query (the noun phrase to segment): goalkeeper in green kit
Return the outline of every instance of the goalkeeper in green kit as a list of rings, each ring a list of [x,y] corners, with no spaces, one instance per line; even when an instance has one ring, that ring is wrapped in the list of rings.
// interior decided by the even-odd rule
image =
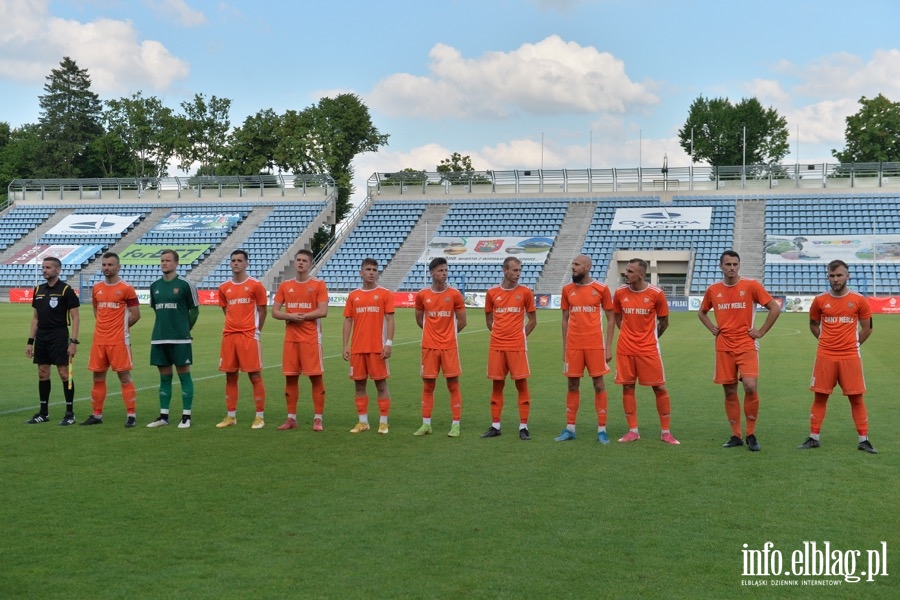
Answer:
[[[158,419],[148,424],[151,429],[168,425],[173,381],[173,366],[178,375],[182,391],[183,410],[179,428],[190,428],[194,388],[190,370],[192,362],[192,340],[190,332],[199,314],[199,303],[196,287],[178,274],[179,256],[175,250],[162,250],[159,260],[163,277],[150,285],[150,304],[155,313],[155,322],[151,338],[150,363],[158,368],[160,376],[159,398],[160,402],[160,414]]]

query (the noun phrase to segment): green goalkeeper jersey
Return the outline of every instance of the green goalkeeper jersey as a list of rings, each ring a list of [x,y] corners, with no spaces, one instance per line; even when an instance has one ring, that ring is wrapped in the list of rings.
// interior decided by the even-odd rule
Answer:
[[[151,338],[151,344],[178,344],[191,343],[191,327],[199,306],[197,291],[194,285],[179,276],[171,280],[160,279],[152,283],[150,289],[150,304],[155,313],[155,322]]]

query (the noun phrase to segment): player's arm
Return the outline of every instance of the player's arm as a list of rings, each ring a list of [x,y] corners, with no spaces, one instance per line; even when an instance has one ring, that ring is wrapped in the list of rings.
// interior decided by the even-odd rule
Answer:
[[[698,317],[705,327],[715,336],[716,336],[720,333],[720,329],[713,322],[708,316],[709,309],[704,310],[702,306],[698,312]]]
[[[461,332],[467,325],[467,320],[466,311],[464,307],[455,311],[456,321],[456,329],[457,333]]]
[[[563,310],[562,313],[561,325],[562,343],[563,354],[565,357],[566,345],[567,334],[569,323],[569,310]]]
[[[390,358],[392,351],[392,346],[395,330],[395,324],[394,313],[385,313],[386,335],[386,342],[383,346],[382,354],[382,358]],[[391,341],[391,344],[386,343]]]
[[[809,323],[811,332],[814,337],[818,339],[821,333],[821,322],[816,319],[810,319]]]
[[[669,325],[669,318],[667,314],[666,316],[658,317],[657,320],[657,338],[660,338],[668,327]]]
[[[136,324],[141,318],[139,305],[135,304],[134,306],[128,306],[128,326],[129,328]]]
[[[350,356],[350,338],[352,330],[353,321],[351,317],[346,317],[343,325],[342,334],[342,356],[344,360],[349,360]]]
[[[272,317],[278,320],[294,320],[291,318],[291,314],[283,310],[285,304],[284,302],[278,303],[273,304],[272,313]]]
[[[302,320],[315,320],[319,319],[326,318],[328,313],[328,302],[329,301],[325,300],[318,303],[316,309],[302,314]]]
[[[422,330],[424,327],[424,316],[425,310],[417,308],[415,310],[415,317],[416,323]]]
[[[257,305],[258,321],[258,331],[262,332],[263,328],[267,315],[267,305],[263,304]]]
[[[612,351],[613,345],[614,329],[615,329],[614,325],[616,321],[617,315],[612,309],[604,310],[606,322],[605,341],[605,345],[604,347],[607,360],[611,359],[613,355]]]
[[[758,335],[750,335],[753,337],[761,338],[771,329],[781,312],[780,306],[776,300],[772,299],[771,301],[764,305],[768,312],[765,320],[762,326],[757,331]],[[752,328],[750,332],[754,331]]]
[[[873,320],[871,316],[867,319],[860,319],[860,329],[858,335],[858,342],[860,346],[868,339],[872,332],[873,326]]]
[[[33,340],[36,336],[38,320],[37,311],[36,309],[33,309],[33,315],[30,326],[29,331],[28,340]],[[26,347],[26,356],[30,359],[33,355],[33,342],[29,342]]]
[[[193,328],[193,327],[197,321],[199,314],[199,306],[193,306],[188,310],[189,330]]]
[[[488,330],[488,331],[492,331],[493,324],[494,322],[494,318],[492,312],[485,312],[486,326]]]
[[[525,328],[525,332],[526,338],[534,330],[537,324],[537,315],[536,311],[532,311],[527,313],[527,322]]]

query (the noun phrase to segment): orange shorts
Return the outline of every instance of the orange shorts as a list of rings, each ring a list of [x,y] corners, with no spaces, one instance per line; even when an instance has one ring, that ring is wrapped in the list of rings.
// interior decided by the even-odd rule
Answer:
[[[220,354],[219,372],[234,372],[241,371],[251,373],[262,371],[261,347],[260,342],[251,335],[239,334],[224,334],[222,340]]]
[[[282,372],[285,376],[302,375],[311,376],[324,374],[324,370],[321,344],[294,342],[289,342],[285,341],[283,345]]]
[[[388,360],[381,357],[380,353],[363,353],[359,354],[350,354],[350,361],[349,378],[356,381],[363,380],[369,378],[375,381],[380,381],[388,378],[390,374]]]
[[[133,366],[130,347],[124,344],[116,344],[112,345],[92,345],[91,347],[88,368],[90,372],[105,372],[111,367],[113,371],[118,372],[130,371],[133,370]]]
[[[832,393],[836,384],[840,385],[844,396],[865,394],[866,390],[861,359],[859,357],[837,358],[822,356],[816,356],[810,386],[811,391],[828,394]]]
[[[574,378],[581,378],[586,368],[590,377],[598,377],[609,373],[611,369],[606,361],[604,349],[574,350],[567,348],[565,354],[564,373],[567,377]]]
[[[757,379],[759,374],[759,360],[758,353],[756,350],[744,352],[716,351],[716,359],[714,383],[723,385],[737,383],[741,377],[745,377]]]
[[[491,380],[504,380],[508,373],[512,380],[527,379],[530,375],[530,370],[527,353],[526,351],[518,351],[496,350],[490,349],[488,358],[487,377]]]
[[[614,383],[621,385],[634,385],[639,382],[642,386],[659,386],[665,384],[665,377],[663,365],[660,355],[642,356],[616,354],[616,370]]]
[[[444,377],[458,377],[462,372],[460,363],[459,354],[457,349],[429,349],[423,348],[421,354],[421,363],[420,376],[425,379],[436,379],[439,373],[443,371]]]

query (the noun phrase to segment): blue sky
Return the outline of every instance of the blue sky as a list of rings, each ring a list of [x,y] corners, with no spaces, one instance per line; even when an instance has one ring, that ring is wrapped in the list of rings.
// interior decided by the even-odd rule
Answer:
[[[49,72],[68,54],[91,73],[94,89],[105,100],[139,92],[157,96],[174,109],[197,93],[232,99],[231,122],[236,125],[261,109],[302,109],[331,94],[357,93],[370,109],[376,127],[391,138],[381,152],[360,156],[355,164],[358,189],[374,171],[393,171],[408,167],[431,170],[454,151],[472,156],[475,169],[509,169],[661,166],[665,154],[671,166],[688,166],[688,158],[675,139],[696,96],[740,98],[755,96],[787,118],[791,150],[785,162],[834,162],[830,150],[843,148],[845,117],[859,110],[858,98],[880,94],[900,101],[900,1],[873,0],[861,6],[831,0],[778,2],[623,0],[340,1],[74,0],[0,0],[0,119],[14,126],[38,121],[38,97]]]

